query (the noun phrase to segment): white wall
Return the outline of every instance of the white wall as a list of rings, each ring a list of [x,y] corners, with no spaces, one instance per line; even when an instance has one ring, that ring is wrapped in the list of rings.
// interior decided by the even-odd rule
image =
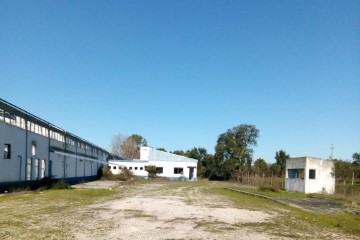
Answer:
[[[333,161],[314,158],[307,158],[306,161],[306,180],[305,193],[322,193],[333,194],[335,191],[335,179],[331,174],[334,162]],[[310,169],[315,170],[315,179],[309,179],[309,173]]]
[[[161,177],[166,177],[172,179],[177,179],[181,178],[190,179],[190,169],[192,169],[193,173],[192,179],[196,179],[197,175],[197,164],[198,160],[162,151],[149,147],[141,147],[140,152],[140,159],[149,161],[149,165],[154,165],[158,167],[163,167],[163,173],[157,175]],[[174,173],[174,168],[182,168],[183,170],[182,174],[178,173]]]
[[[287,191],[298,192],[305,192],[305,180],[302,178],[289,178],[289,169],[303,169],[305,172],[306,159],[304,158],[292,158],[286,160],[285,184],[285,188]]]
[[[183,179],[186,180],[192,180],[196,179],[197,173],[197,162],[183,162],[161,161],[155,161],[149,160],[151,161],[141,160],[121,160],[115,161],[117,160],[111,161],[110,159],[109,163],[110,169],[113,174],[118,174],[122,171],[120,167],[132,168],[132,173],[137,176],[142,177],[147,177],[149,172],[145,171],[145,166],[154,165],[158,168],[163,168],[163,173],[156,175],[160,177],[165,177],[170,179],[177,180]],[[174,173],[174,168],[182,168],[183,170],[182,174],[180,173]],[[193,174],[192,179],[189,179],[190,168],[194,169],[193,170]],[[139,169],[143,166],[143,170]],[[137,170],[134,169],[137,168]]]
[[[302,157],[300,158],[291,158],[286,161],[286,170],[285,189],[289,191],[308,193],[322,193],[333,194],[335,191],[335,179],[331,174],[333,170],[334,165],[334,161],[320,159],[318,158]],[[288,173],[288,169],[304,169],[304,174],[303,178],[289,178]],[[315,179],[310,179],[309,173],[311,169],[315,171]]]
[[[8,182],[24,180],[25,178],[25,173],[24,168],[26,155],[25,148],[24,149],[26,139],[25,135],[25,131],[15,126],[10,125],[0,121],[0,182]],[[4,144],[11,144],[11,159],[4,159]],[[21,172],[21,179],[20,176],[20,170]],[[21,164],[21,169],[19,168]]]
[[[109,165],[110,169],[113,174],[120,174],[121,172],[121,168],[125,167],[128,169],[132,168],[131,169],[130,171],[135,175],[141,177],[147,177],[149,172],[145,171],[145,167],[149,165],[148,162],[149,161],[133,161],[129,160],[127,161],[109,161]]]

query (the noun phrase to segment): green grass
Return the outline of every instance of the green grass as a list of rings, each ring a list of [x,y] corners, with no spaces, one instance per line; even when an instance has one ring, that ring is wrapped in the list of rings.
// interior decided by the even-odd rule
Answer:
[[[73,209],[78,209],[100,201],[105,198],[110,199],[117,191],[85,189],[63,189],[61,190],[46,190],[42,192],[38,191],[12,193],[0,196],[0,210],[1,214],[0,223],[0,239],[47,239],[50,237],[58,239],[73,239],[74,236],[69,235],[69,225],[66,220],[66,216],[71,216]],[[52,218],[58,224],[51,224]]]
[[[252,210],[261,210],[269,213],[275,211],[280,212],[280,216],[271,224],[266,224],[262,225],[269,230],[273,228],[278,228],[277,224],[284,225],[284,227],[291,222],[293,222],[295,228],[299,231],[305,233],[309,231],[308,226],[312,226],[318,228],[325,228],[350,234],[360,236],[360,216],[351,213],[343,212],[328,214],[317,214],[304,211],[300,209],[281,204],[273,201],[257,197],[223,189],[214,189],[210,192],[224,196],[225,196],[233,201],[236,207]],[[280,193],[267,192],[267,196],[280,198],[287,197],[293,198],[296,196],[305,197],[301,194],[289,193],[278,192]],[[278,211],[282,209],[286,211]]]
[[[84,189],[71,189],[24,192],[1,195],[0,200],[0,239],[46,239],[51,237],[55,239],[76,239],[71,234],[71,227],[66,220],[74,216],[73,211],[77,212],[77,221],[81,222],[83,218],[89,219],[95,217],[101,211],[108,211],[106,207],[99,205],[98,209],[93,204],[120,198],[126,196],[138,195],[140,190],[143,197],[180,196],[188,204],[201,206],[201,199],[197,199],[198,196],[205,197],[215,196],[214,201],[210,207],[218,207],[225,206],[230,202],[235,208],[263,211],[273,215],[272,219],[263,223],[251,223],[227,224],[196,219],[194,228],[199,228],[208,232],[220,233],[243,228],[247,228],[257,232],[266,232],[273,236],[304,239],[313,237],[313,232],[321,231],[320,238],[331,239],[331,232],[340,232],[349,234],[353,237],[360,237],[360,216],[344,212],[333,214],[314,214],[269,200],[223,189],[227,187],[265,195],[274,198],[305,198],[309,195],[282,191],[278,192],[259,191],[255,188],[236,184],[229,182],[215,182],[204,180],[196,182],[166,181],[141,180],[141,181],[129,183],[125,182],[120,183],[118,189],[108,190]],[[129,209],[124,211],[128,218],[155,218],[143,211]],[[169,221],[180,222],[189,219],[179,218]],[[86,207],[90,205],[94,208],[90,212]],[[107,229],[105,225],[99,228]],[[42,228],[38,226],[47,226]]]

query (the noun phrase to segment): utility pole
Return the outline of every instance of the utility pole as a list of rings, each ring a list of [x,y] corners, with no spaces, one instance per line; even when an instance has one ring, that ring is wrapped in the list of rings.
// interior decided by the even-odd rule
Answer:
[[[333,151],[335,147],[333,145],[332,143],[330,148],[331,150],[330,160],[334,159],[333,158]]]

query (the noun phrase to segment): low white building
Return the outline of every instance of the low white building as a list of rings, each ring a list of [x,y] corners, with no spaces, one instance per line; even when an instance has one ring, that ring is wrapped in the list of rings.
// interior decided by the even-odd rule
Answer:
[[[285,189],[288,191],[307,193],[318,193],[335,194],[335,178],[333,173],[334,169],[334,161],[330,160],[325,160],[317,158],[305,157],[301,157],[297,158],[293,158],[287,159],[286,164],[286,170]]]
[[[141,147],[140,152],[140,160],[109,160],[109,165],[110,169],[113,174],[119,174],[123,168],[129,169],[135,176],[147,178],[148,174],[145,168],[151,165],[155,165],[157,170],[157,176],[167,178],[173,180],[196,180],[197,172],[197,164],[198,160],[174,154],[162,151],[149,147]]]

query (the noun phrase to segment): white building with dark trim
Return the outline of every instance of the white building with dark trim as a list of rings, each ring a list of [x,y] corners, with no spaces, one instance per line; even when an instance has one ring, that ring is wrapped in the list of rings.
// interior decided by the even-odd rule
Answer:
[[[0,190],[5,190],[11,187],[22,186],[30,186],[35,184],[45,177],[56,179],[63,179],[69,183],[73,183],[85,180],[92,180],[96,179],[98,171],[107,161],[109,154],[106,150],[99,147],[38,117],[0,98],[0,149],[4,150],[0,157]]]
[[[330,160],[326,160],[317,158],[307,157],[301,157],[297,158],[291,158],[286,160],[286,169],[285,190],[295,192],[310,193],[319,193],[334,194],[335,192],[334,161]]]
[[[145,178],[148,176],[148,172],[146,171],[146,167],[151,165],[155,165],[157,172],[157,176],[167,178],[173,180],[196,180],[197,172],[197,164],[198,160],[174,154],[162,151],[149,147],[141,147],[140,152],[140,160],[109,160],[109,165],[110,169],[113,174],[119,174],[124,167],[129,170],[136,176]]]

